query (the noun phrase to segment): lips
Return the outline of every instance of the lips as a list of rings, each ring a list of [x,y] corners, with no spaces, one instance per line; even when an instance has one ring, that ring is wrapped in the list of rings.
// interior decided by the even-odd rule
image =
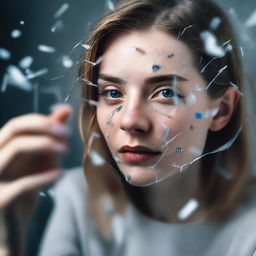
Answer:
[[[119,156],[126,162],[131,162],[138,163],[145,162],[153,160],[161,154],[161,152],[155,151],[149,148],[142,146],[134,146],[136,147],[129,146],[125,145],[127,146],[123,146],[119,151]]]

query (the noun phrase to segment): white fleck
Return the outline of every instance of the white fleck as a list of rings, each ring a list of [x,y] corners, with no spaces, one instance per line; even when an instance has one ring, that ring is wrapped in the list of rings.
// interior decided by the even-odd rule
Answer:
[[[38,50],[42,52],[49,53],[54,53],[56,51],[54,47],[49,46],[45,45],[38,45]]]
[[[50,31],[54,33],[55,32],[61,31],[63,29],[64,25],[62,20],[59,20],[55,23],[54,23],[50,29]]]
[[[97,166],[101,166],[104,165],[105,161],[96,151],[91,151],[89,157],[90,155],[90,158],[93,164]]]
[[[231,44],[227,44],[226,49],[225,47],[225,52],[229,52],[233,50],[233,46]]]
[[[2,81],[1,90],[2,93],[6,91],[8,83],[9,77],[9,75],[7,74],[5,74]]]
[[[22,19],[20,22],[21,25],[24,25],[25,23]]]
[[[58,18],[64,14],[68,9],[70,5],[68,3],[64,3],[64,5],[63,3],[59,9],[58,9],[54,15],[54,18]]]
[[[98,88],[98,85],[93,83],[92,82],[88,80],[83,78],[78,78],[81,80],[87,83],[86,84],[86,85],[93,86]]]
[[[190,92],[187,98],[187,104],[190,105],[195,103],[197,99],[195,95],[191,92]]]
[[[207,54],[211,56],[218,57],[223,57],[225,55],[225,51],[217,44],[217,40],[215,36],[211,32],[207,31],[204,31],[200,33],[201,39],[202,39],[204,44],[204,48]]]
[[[245,22],[245,26],[249,27],[256,26],[256,10],[254,10],[247,20]]]
[[[168,138],[170,131],[170,130],[169,126],[165,125],[166,124],[161,124],[161,125],[163,129],[163,133],[161,137],[162,142],[166,142],[166,141]]]
[[[26,91],[30,91],[32,90],[32,86],[31,84],[19,68],[13,65],[11,65],[7,67],[7,70],[9,78],[8,80],[9,84],[17,87],[21,89]]]
[[[33,73],[31,73],[27,75],[27,79],[30,80],[43,75],[48,73],[48,69],[46,68],[39,70]]]
[[[22,32],[18,29],[14,29],[11,33],[11,37],[14,38],[19,38],[22,34]]]
[[[202,150],[199,149],[193,146],[189,148],[189,152],[196,156],[198,156],[202,154]]]
[[[0,59],[5,60],[9,60],[11,58],[11,54],[8,50],[4,48],[0,48]]]
[[[177,37],[178,40],[184,33],[185,33],[187,29],[192,27],[192,25],[188,25],[190,26],[185,27],[182,32],[179,33]]]
[[[39,195],[43,197],[46,197],[46,193],[44,192],[39,192]]]
[[[211,80],[211,82],[207,85],[206,90],[210,89],[209,88],[217,78],[228,66],[227,64],[226,66],[225,66],[219,70],[215,77]]]
[[[94,106],[98,106],[98,102],[93,100],[89,100],[81,97],[80,99],[83,101],[88,103],[89,105]],[[67,101],[70,95],[68,95],[65,100],[65,103]]]
[[[66,68],[71,68],[73,65],[73,60],[68,56],[63,56],[62,61],[62,65]]]
[[[115,9],[115,7],[112,1],[111,0],[107,0],[107,6],[109,10],[114,11]]]
[[[102,211],[106,213],[113,213],[114,211],[114,206],[112,198],[107,194],[103,194],[100,198],[100,203]]]
[[[219,108],[214,108],[214,109],[206,111],[201,113],[202,117],[200,118],[205,118],[206,119],[212,117],[213,117],[219,112]]]
[[[88,50],[92,47],[90,45],[86,44],[81,44],[81,46],[87,50]]]
[[[240,47],[241,56],[244,57],[244,52],[242,47],[240,45],[239,49]]]
[[[114,239],[115,241],[117,246],[119,246],[122,242],[124,239],[124,227],[125,227],[124,223],[124,219],[123,219],[122,215],[118,214],[115,214],[112,219],[112,227]]]
[[[199,205],[198,201],[195,199],[190,199],[182,208],[178,213],[177,218],[178,216],[178,219],[183,221],[189,218],[195,211],[198,207]]]
[[[229,82],[232,87],[233,87],[239,92],[242,97],[243,95],[242,91],[241,93],[238,86],[239,85],[237,85],[234,83],[230,81]]]
[[[233,175],[227,170],[221,167],[218,167],[217,170],[217,172],[221,175],[227,180],[231,180],[233,177]]]
[[[24,57],[24,58],[20,60],[19,65],[21,68],[26,69],[30,68],[30,66],[31,66],[33,62],[33,58],[31,56],[28,56]]]
[[[211,20],[210,27],[212,30],[216,30],[219,26],[221,22],[221,21],[220,17],[215,17]]]
[[[114,159],[116,163],[118,163],[122,162],[121,159],[116,156],[113,156]]]

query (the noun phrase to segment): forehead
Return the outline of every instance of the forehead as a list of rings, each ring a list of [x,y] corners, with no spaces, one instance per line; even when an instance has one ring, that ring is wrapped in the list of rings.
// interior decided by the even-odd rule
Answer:
[[[122,62],[124,58],[128,61],[130,60],[136,63],[140,63],[140,61],[147,61],[151,64],[155,63],[164,64],[170,65],[170,57],[174,55],[175,57],[172,62],[176,62],[176,65],[179,64],[192,66],[192,54],[187,45],[173,36],[155,28],[146,30],[135,30],[135,31],[119,33],[108,40],[104,53],[104,57],[103,59],[102,66],[105,67],[104,63],[105,64]]]

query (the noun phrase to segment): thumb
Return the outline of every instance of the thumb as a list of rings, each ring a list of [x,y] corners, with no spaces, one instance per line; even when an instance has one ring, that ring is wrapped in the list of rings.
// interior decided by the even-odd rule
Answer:
[[[70,117],[72,113],[72,107],[70,105],[64,104],[62,104],[55,107],[52,114],[50,115],[50,119],[53,121],[62,123],[66,123],[67,121]]]

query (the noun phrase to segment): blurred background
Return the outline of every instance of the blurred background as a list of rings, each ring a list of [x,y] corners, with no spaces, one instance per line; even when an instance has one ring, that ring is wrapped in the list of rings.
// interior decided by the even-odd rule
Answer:
[[[52,106],[56,104],[66,102],[73,106],[74,114],[70,123],[72,134],[70,138],[70,151],[62,160],[63,170],[82,165],[82,146],[79,136],[77,125],[77,117],[80,100],[79,86],[77,80],[78,64],[86,47],[84,40],[95,22],[101,17],[104,12],[113,9],[113,2],[106,0],[72,0],[1,0],[0,5],[0,128],[8,120],[15,116],[32,112],[49,113]],[[246,0],[215,0],[225,11],[225,13],[229,16],[239,40],[240,48],[245,64],[245,70],[249,82],[254,83],[256,76],[255,68],[256,36],[256,1]],[[38,210],[39,214],[45,212],[33,224],[30,231],[38,234],[29,239],[27,255],[36,255],[37,243],[41,236],[41,230],[52,206],[49,200],[44,200],[43,210]],[[252,112],[248,114],[248,118],[254,123],[256,113]],[[249,101],[251,94],[248,90],[247,97]],[[255,109],[252,102],[251,110]]]

